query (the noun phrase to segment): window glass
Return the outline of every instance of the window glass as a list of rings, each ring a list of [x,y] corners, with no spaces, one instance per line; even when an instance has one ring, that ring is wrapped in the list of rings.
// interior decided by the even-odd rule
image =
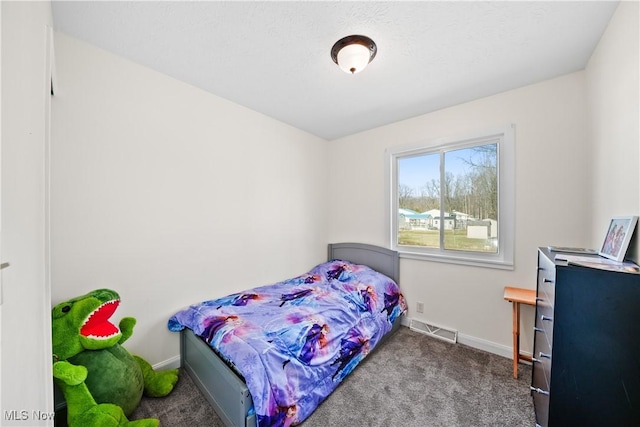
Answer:
[[[428,212],[439,211],[440,197],[439,183],[440,179],[440,153],[435,153],[398,158],[398,236],[397,245],[439,248],[439,230],[433,223],[433,218]]]
[[[443,194],[444,217],[440,222],[445,231],[444,248],[450,250],[457,250],[487,252],[497,253],[498,249],[498,197],[497,186],[498,182],[497,163],[497,143],[490,143],[456,150],[446,151],[444,155],[444,179],[442,188]]]

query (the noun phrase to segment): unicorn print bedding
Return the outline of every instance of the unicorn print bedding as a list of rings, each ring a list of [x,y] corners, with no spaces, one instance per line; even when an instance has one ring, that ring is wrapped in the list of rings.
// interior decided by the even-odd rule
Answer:
[[[252,396],[259,426],[286,426],[299,424],[310,415],[313,411],[367,355],[391,329],[393,322],[408,309],[398,286],[393,280],[365,266],[338,260],[334,260],[318,265],[307,273],[291,279],[220,298],[195,304],[173,315],[168,322],[169,330],[177,332],[187,327],[208,343],[224,359],[242,375]]]

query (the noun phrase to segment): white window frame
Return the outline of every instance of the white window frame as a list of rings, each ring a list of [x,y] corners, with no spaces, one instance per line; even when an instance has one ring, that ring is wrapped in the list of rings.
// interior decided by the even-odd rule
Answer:
[[[432,140],[415,144],[389,148],[385,151],[387,212],[388,236],[391,249],[398,251],[401,258],[407,258],[512,270],[514,266],[515,220],[515,125],[509,125],[500,128],[487,130],[461,137]],[[498,252],[494,253],[448,250],[441,248],[427,248],[402,246],[397,244],[398,222],[398,159],[428,153],[444,149],[448,150],[468,147],[497,140],[498,168]],[[441,212],[445,209],[441,203]]]

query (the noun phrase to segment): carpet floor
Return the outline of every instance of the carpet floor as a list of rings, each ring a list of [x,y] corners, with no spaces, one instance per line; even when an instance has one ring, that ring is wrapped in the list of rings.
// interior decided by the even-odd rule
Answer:
[[[531,366],[520,364],[518,380],[512,377],[512,360],[459,344],[454,344],[418,333],[403,327],[370,356],[327,398],[309,418],[302,423],[302,427],[353,426],[452,427],[491,426],[535,427],[532,399],[530,395]],[[163,427],[201,426],[222,427],[222,422],[185,372],[181,372],[181,377],[173,392],[166,398],[144,398],[130,419],[153,417],[159,418]]]

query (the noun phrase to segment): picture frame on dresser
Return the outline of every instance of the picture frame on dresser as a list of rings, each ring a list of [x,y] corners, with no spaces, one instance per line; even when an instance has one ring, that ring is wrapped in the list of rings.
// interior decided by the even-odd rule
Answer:
[[[600,256],[620,262],[624,260],[632,236],[636,227],[638,216],[616,216],[611,218],[602,246],[599,252]]]

